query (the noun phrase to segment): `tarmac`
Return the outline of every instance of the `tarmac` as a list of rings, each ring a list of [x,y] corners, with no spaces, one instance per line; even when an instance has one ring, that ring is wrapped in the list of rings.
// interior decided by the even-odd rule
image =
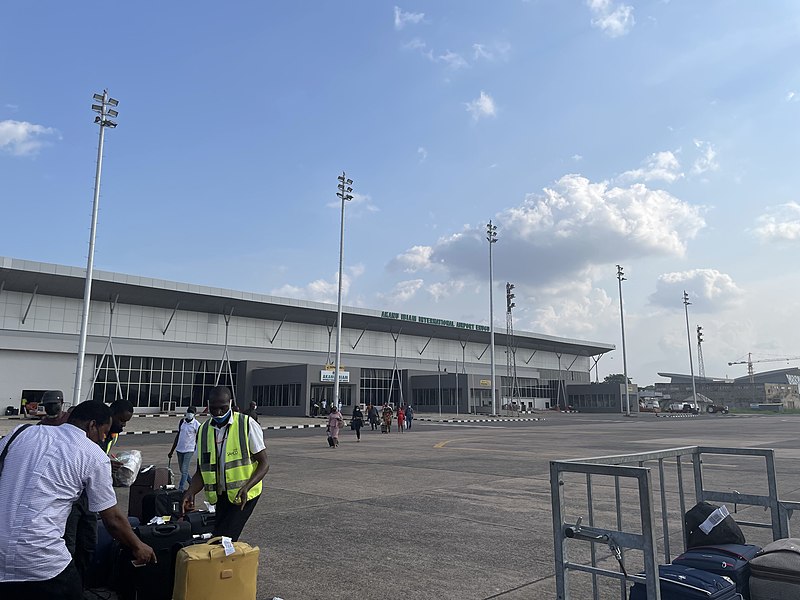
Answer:
[[[183,414],[148,414],[146,415],[136,415],[127,424],[121,435],[175,434],[180,420]],[[504,422],[533,422],[543,420],[547,417],[548,413],[544,411],[540,413],[527,413],[523,416],[509,416],[499,415],[494,417],[482,415],[453,415],[433,413],[418,413],[413,420],[423,422],[469,423]],[[326,427],[326,416],[311,417],[290,417],[259,415],[259,421],[263,430],[283,430],[317,428]],[[21,423],[35,423],[39,418],[14,416],[4,417],[0,418],[0,438],[10,432]],[[199,414],[198,418],[202,423],[207,417]],[[345,414],[345,422],[350,423],[348,418]]]
[[[342,431],[339,449],[328,448],[322,419],[262,418],[271,466],[264,492],[241,538],[261,548],[258,599],[308,600],[417,599],[535,600],[555,598],[555,570],[549,470],[550,460],[646,451],[695,444],[722,446],[775,448],[780,499],[800,501],[800,439],[797,435],[800,416],[705,416],[688,419],[664,419],[644,414],[632,419],[619,415],[564,414],[547,412],[543,421],[502,420],[467,415],[457,419],[427,415],[415,421],[411,432],[385,434],[365,428],[360,443],[349,428]],[[704,481],[716,489],[755,493],[763,478],[763,465],[716,456],[703,464]],[[142,450],[144,463],[165,466],[173,434],[125,435],[116,448]],[[614,485],[597,481],[594,519],[598,526],[613,525]],[[566,501],[566,522],[586,517],[585,480],[578,478]],[[667,495],[673,557],[680,551],[680,515],[673,491]],[[177,417],[136,418],[129,429],[159,431],[177,425]],[[624,521],[632,531],[639,517],[633,490],[623,487]],[[575,575],[571,583],[571,600],[592,599],[590,576]],[[729,506],[736,520],[764,521],[763,511]],[[620,599],[619,584],[601,582],[597,599]],[[618,568],[605,545],[598,545],[598,564],[614,571]],[[744,529],[750,543],[768,543],[767,530]],[[586,559],[588,544],[577,542],[570,549],[570,560]],[[625,555],[630,573],[635,571],[640,560],[633,551]],[[127,488],[116,488],[121,508],[127,508]],[[664,467],[674,485],[675,465]],[[294,429],[279,429],[291,425],[318,425]],[[684,468],[684,475],[691,478],[691,468]]]

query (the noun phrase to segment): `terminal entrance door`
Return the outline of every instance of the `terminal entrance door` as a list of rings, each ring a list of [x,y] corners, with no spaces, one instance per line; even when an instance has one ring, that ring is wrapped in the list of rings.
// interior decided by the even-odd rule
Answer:
[[[321,412],[325,406],[330,408],[334,395],[334,384],[312,384],[310,387],[310,409],[315,403],[319,405]],[[352,385],[340,384],[339,392],[342,405],[342,410],[351,405]]]

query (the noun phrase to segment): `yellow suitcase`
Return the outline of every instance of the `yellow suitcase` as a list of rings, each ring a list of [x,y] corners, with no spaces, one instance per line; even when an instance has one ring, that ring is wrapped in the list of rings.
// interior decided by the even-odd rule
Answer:
[[[213,538],[207,543],[192,545],[180,549],[176,557],[175,570],[175,581],[173,591],[173,600],[218,600],[225,598],[240,600],[256,600],[256,595],[259,553],[259,548],[243,542],[233,542],[234,552],[227,557],[220,538]]]

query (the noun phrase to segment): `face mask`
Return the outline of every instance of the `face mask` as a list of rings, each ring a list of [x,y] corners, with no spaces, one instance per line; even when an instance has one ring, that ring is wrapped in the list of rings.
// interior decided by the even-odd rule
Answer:
[[[191,422],[194,418],[194,413],[188,412],[187,411],[184,418],[186,422]]]
[[[230,417],[232,413],[232,409],[228,408],[230,409],[223,415],[218,417],[212,417],[212,421],[214,425],[218,426],[222,426],[227,422]]]

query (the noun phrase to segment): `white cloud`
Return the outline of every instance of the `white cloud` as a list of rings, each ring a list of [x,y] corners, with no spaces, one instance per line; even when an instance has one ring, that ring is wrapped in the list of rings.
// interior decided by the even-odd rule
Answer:
[[[426,148],[419,146],[417,150],[417,154],[419,158],[420,162],[424,162],[428,156],[428,152]]]
[[[476,43],[473,46],[473,58],[476,60],[483,59],[492,60],[494,57],[491,51],[487,50],[486,46],[482,44]]]
[[[0,122],[0,149],[16,156],[24,156],[36,154],[41,148],[49,144],[52,136],[58,136],[58,131],[52,128],[23,121],[5,120]]]
[[[651,154],[643,163],[643,167],[633,170],[626,171],[619,177],[620,181],[642,181],[646,182],[658,180],[662,180],[671,183],[684,176],[681,170],[680,164],[673,152],[669,151],[664,151]]]
[[[472,119],[476,121],[483,117],[495,117],[497,110],[494,100],[490,95],[483,91],[480,91],[480,97],[465,104],[467,111],[472,115]]]
[[[473,60],[476,61],[485,60],[491,62],[500,59],[506,59],[511,49],[510,43],[497,43],[490,45],[479,43],[475,43],[472,45],[473,53]]]
[[[404,48],[409,50],[418,51],[423,57],[432,62],[436,62],[436,59],[434,55],[432,50],[427,46],[426,42],[418,38],[414,38],[403,46]]]
[[[790,202],[778,206],[769,208],[767,212],[758,217],[756,221],[756,227],[754,231],[759,238],[766,242],[781,241],[794,241],[800,239],[800,205],[796,202]]]
[[[402,303],[412,299],[423,285],[424,281],[421,279],[413,279],[411,280],[401,281],[395,284],[389,293],[381,293],[377,294],[378,298],[383,302],[397,302]]]
[[[373,203],[370,195],[360,194],[354,191],[352,200],[347,202],[346,209],[350,215],[358,215],[365,211],[368,212],[378,212],[380,209]],[[329,208],[341,209],[341,200],[336,200],[325,204]]]
[[[650,296],[650,302],[655,305],[678,309],[682,309],[684,291],[688,294],[691,305],[690,311],[705,312],[710,312],[727,308],[738,305],[742,299],[743,291],[736,284],[731,276],[715,269],[703,268],[679,272],[673,272],[662,274],[658,279],[655,292]]]
[[[449,68],[455,70],[468,67],[468,62],[459,54],[448,50],[443,54],[438,56],[437,61],[445,64]]]
[[[448,280],[450,281],[438,282],[429,285],[426,290],[431,296],[435,302],[461,292],[464,289],[465,285],[464,281],[460,280]]]
[[[396,30],[401,30],[408,24],[417,24],[423,21],[425,16],[424,13],[419,13],[405,12],[396,5],[394,8],[394,26]]]
[[[599,326],[615,317],[617,303],[602,289],[593,287],[589,279],[581,279],[554,290],[546,290],[536,294],[534,315],[532,323],[535,330],[546,334],[562,336],[566,335],[585,336],[596,332]]]
[[[416,272],[420,270],[426,270],[432,268],[431,258],[433,250],[432,246],[427,246],[417,245],[398,255],[390,262],[390,268],[407,272]]]
[[[645,184],[637,183],[628,187],[612,186],[607,182],[594,183],[582,176],[573,174],[564,176],[540,195],[529,195],[522,204],[503,211],[497,215],[494,222],[498,227],[499,241],[496,247],[496,273],[498,277],[540,284],[557,280],[596,265],[613,264],[623,259],[651,256],[684,256],[688,242],[704,227],[703,208],[682,201],[665,191],[648,188]],[[412,257],[417,258],[420,266],[434,265],[449,272],[451,277],[484,277],[486,246],[483,225],[475,227],[468,226],[462,231],[441,239],[432,246],[417,246],[401,256],[407,260],[399,264],[410,265]]]
[[[785,98],[785,102],[796,102],[800,101],[800,96],[794,91],[790,91],[786,94]]]
[[[633,13],[634,8],[621,2],[614,2],[611,0],[587,0],[586,4],[589,8],[592,14],[592,18],[591,23],[593,27],[600,29],[609,37],[614,38],[626,35],[632,29],[635,24]]]
[[[336,303],[338,299],[338,273],[334,273],[332,280],[318,279],[311,282],[304,286],[295,286],[286,284],[271,291],[270,294],[284,297],[295,298],[328,303]],[[363,275],[365,269],[363,265],[355,265],[344,270],[342,278],[342,293],[343,299],[347,296],[354,280]]]
[[[715,147],[709,142],[695,139],[693,142],[700,155],[694,162],[692,169],[692,173],[696,175],[702,174],[708,171],[715,171],[720,167],[716,159],[717,155]]]
[[[577,154],[572,155],[571,159],[575,162],[579,162],[583,160],[584,157],[582,155],[575,153]]]

